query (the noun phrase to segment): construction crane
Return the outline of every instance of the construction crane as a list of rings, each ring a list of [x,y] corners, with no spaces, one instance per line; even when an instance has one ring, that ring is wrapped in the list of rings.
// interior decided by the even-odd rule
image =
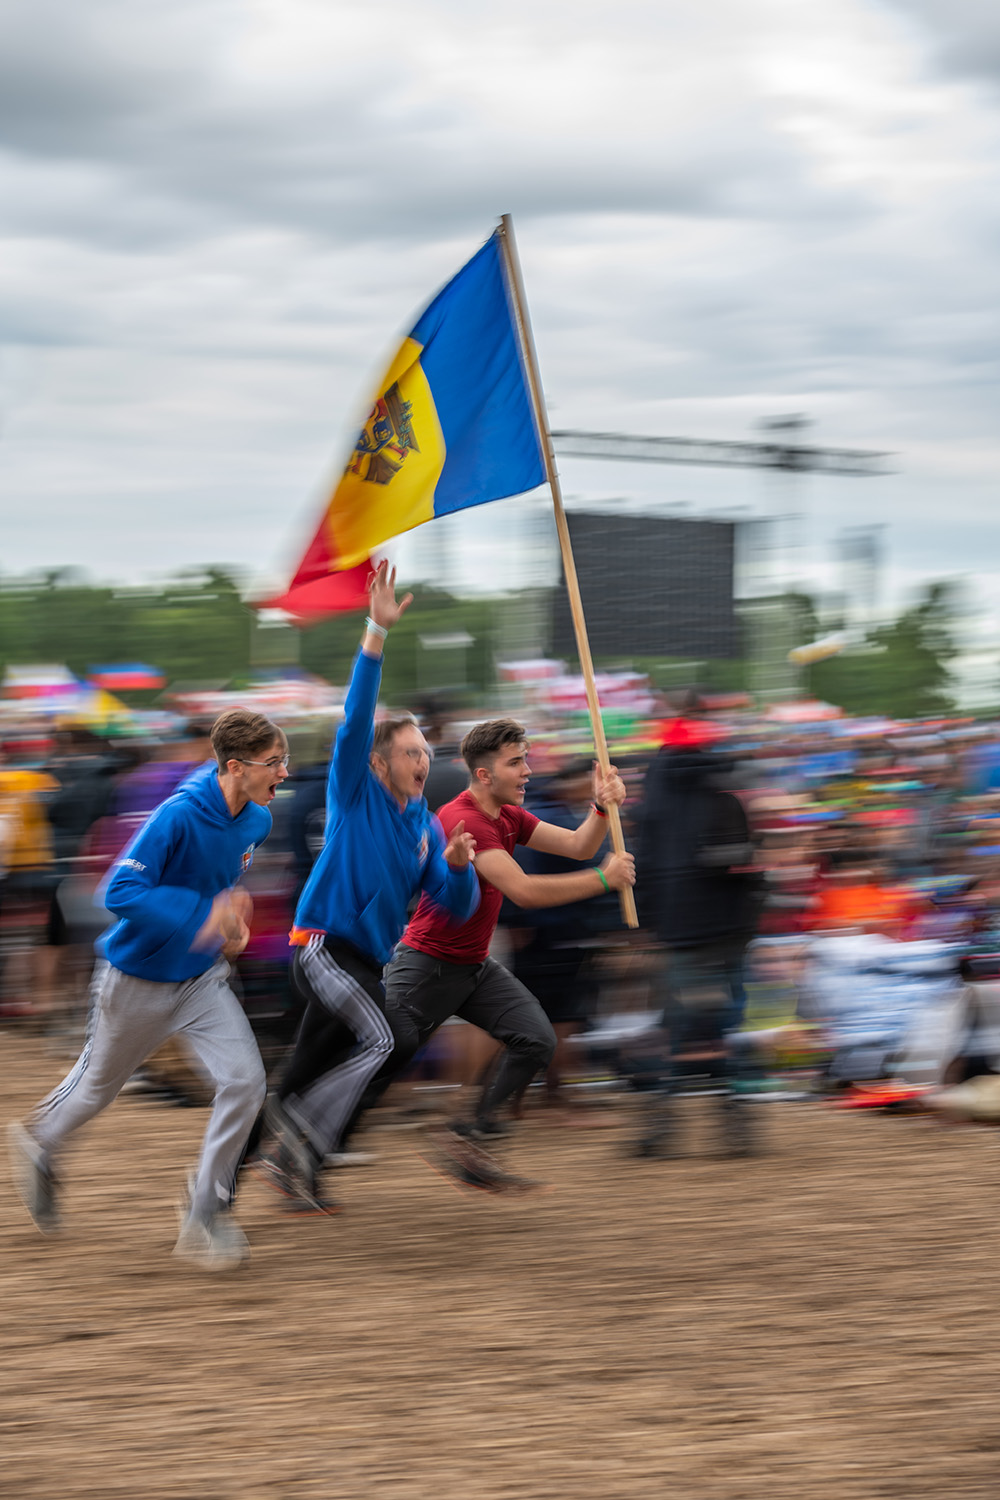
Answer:
[[[790,474],[822,474],[842,476],[874,476],[888,473],[888,452],[822,447],[796,440],[810,420],[802,414],[790,414],[765,420],[759,425],[769,436],[759,441],[730,441],[563,430],[550,433],[557,453],[564,457],[675,464],[765,469]],[[790,622],[779,601],[764,599],[745,601],[750,648],[752,684],[765,697],[787,697],[794,689],[796,678],[789,670],[790,650],[798,646],[790,632]]]
[[[560,456],[644,462],[757,468],[838,475],[867,476],[887,473],[888,453],[802,444],[778,437],[760,441],[726,441],[672,437],[635,436],[630,434],[558,430],[550,433],[555,447]],[[806,425],[805,417],[776,418],[764,425],[776,433],[797,431]]]

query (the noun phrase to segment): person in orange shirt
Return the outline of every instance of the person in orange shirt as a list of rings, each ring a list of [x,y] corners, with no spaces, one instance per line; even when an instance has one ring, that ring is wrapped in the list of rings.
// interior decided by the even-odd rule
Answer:
[[[842,850],[832,858],[830,871],[824,877],[812,908],[810,925],[816,930],[857,930],[884,935],[897,940],[904,937],[917,914],[917,903],[910,890],[887,883],[883,863],[866,850]]]

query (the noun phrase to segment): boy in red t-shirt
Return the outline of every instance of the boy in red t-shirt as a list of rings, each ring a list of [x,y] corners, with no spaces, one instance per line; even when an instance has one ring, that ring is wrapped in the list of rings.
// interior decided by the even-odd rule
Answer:
[[[364,1102],[370,1106],[442,1023],[454,1015],[469,1021],[503,1044],[504,1050],[484,1086],[473,1122],[454,1122],[444,1138],[447,1157],[469,1181],[484,1164],[479,1153],[461,1150],[462,1137],[476,1141],[504,1133],[497,1117],[502,1107],[548,1065],[556,1042],[552,1027],[536,997],[488,953],[504,896],[521,908],[554,907],[634,885],[634,856],[609,854],[600,866],[567,874],[529,875],[512,858],[516,844],[579,861],[594,858],[606,836],[606,807],[623,803],[626,789],[613,766],[605,776],[595,767],[593,809],[575,830],[543,822],[522,806],[529,775],[525,729],[512,719],[501,719],[478,725],[463,739],[461,750],[472,777],[469,788],[437,811],[446,835],[461,822],[475,841],[474,863],[480,886],[480,906],[468,921],[457,925],[423,896],[385,972],[387,1014],[391,1014],[396,1045]]]

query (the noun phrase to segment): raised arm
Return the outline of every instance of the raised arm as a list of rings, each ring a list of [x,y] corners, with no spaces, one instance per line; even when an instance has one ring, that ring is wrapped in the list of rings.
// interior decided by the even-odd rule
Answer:
[[[378,565],[369,582],[370,613],[365,623],[365,629],[362,637],[361,648],[366,655],[380,659],[383,651],[383,644],[388,632],[396,623],[412,602],[413,594],[408,592],[398,603],[395,597],[396,568],[390,569],[387,561],[383,560]]]
[[[357,795],[368,774],[375,711],[381,679],[381,666],[385,637],[412,602],[412,594],[408,594],[397,603],[395,596],[395,569],[390,570],[387,562],[382,561],[369,580],[370,615],[366,620],[345,703],[345,717],[337,736],[330,769],[329,796],[345,803]]]

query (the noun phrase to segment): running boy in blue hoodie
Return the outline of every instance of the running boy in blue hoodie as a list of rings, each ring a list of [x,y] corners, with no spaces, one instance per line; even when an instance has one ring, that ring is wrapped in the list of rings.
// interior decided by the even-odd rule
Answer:
[[[265,1072],[248,1019],[228,983],[229,965],[247,943],[252,902],[239,882],[272,826],[268,806],[287,773],[287,744],[282,733],[266,716],[235,708],[217,718],[210,735],[216,760],[200,767],[149,818],[112,867],[99,899],[120,920],[102,936],[92,987],[92,1005],[85,1047],[72,1071],[24,1123],[10,1126],[11,1157],[16,1185],[37,1227],[48,1235],[59,1228],[57,1158],[68,1137],[111,1103],[138,1065],[169,1036],[181,1032],[215,1085],[214,1102],[174,1255],[208,1269],[240,1265],[250,1254],[246,1239],[231,1213],[236,1174],[265,1095]]]
[[[392,1051],[394,1035],[386,1018],[382,971],[403,931],[411,899],[421,892],[457,924],[467,921],[479,904],[479,888],[471,863],[475,841],[458,821],[447,840],[423,797],[431,756],[417,724],[407,717],[374,722],[385,637],[412,601],[412,595],[395,600],[395,573],[383,561],[370,582],[371,613],[366,623],[330,765],[324,843],[298,901],[291,941],[296,946],[291,983],[306,1006],[294,1051],[276,1097],[269,1102],[266,1119],[274,1140],[254,1165],[297,1212],[332,1213],[338,1206],[321,1196],[315,1179],[326,1155],[335,1150],[367,1083]]]

